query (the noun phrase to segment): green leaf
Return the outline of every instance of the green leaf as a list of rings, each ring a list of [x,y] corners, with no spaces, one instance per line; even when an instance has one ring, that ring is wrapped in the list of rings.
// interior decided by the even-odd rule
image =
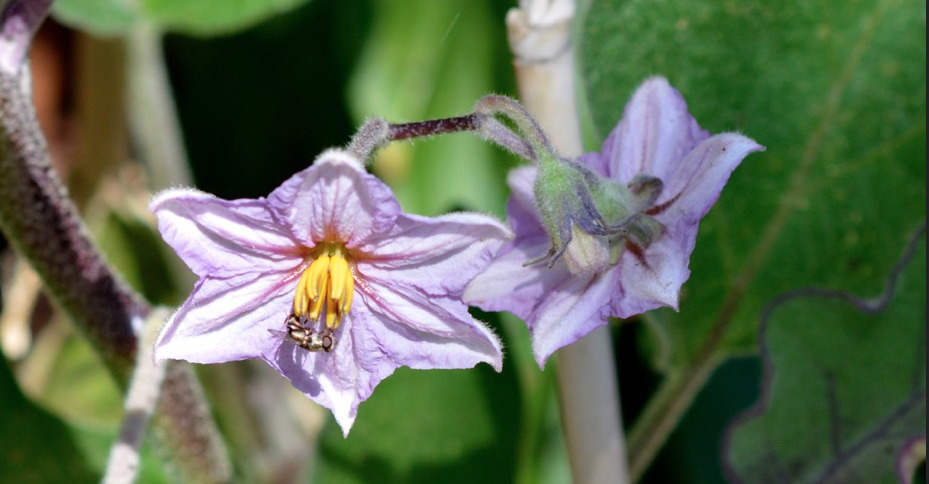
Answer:
[[[713,132],[739,130],[767,147],[767,152],[750,155],[735,172],[716,205],[704,219],[690,266],[693,275],[683,288],[680,314],[669,310],[652,311],[646,319],[661,335],[663,359],[656,362],[666,374],[662,387],[633,428],[630,444],[633,472],[641,472],[718,363],[730,355],[755,351],[758,316],[769,299],[793,288],[815,285],[860,293],[876,293],[908,235],[925,217],[926,196],[925,119],[925,1],[895,0],[834,2],[670,0],[655,2],[629,0],[624,2],[594,1],[583,19],[581,46],[582,75],[595,125],[604,136],[616,123],[631,92],[648,75],[663,74],[681,91],[701,126]]]
[[[338,483],[359,482],[403,483],[418,482],[512,482],[515,473],[517,440],[520,433],[520,414],[516,380],[512,370],[497,374],[485,364],[471,370],[445,370],[419,371],[402,368],[381,383],[372,397],[360,406],[357,419],[348,438],[343,438],[341,430],[331,419],[321,435],[318,481]]]
[[[135,4],[122,0],[56,0],[52,6],[52,12],[57,20],[67,25],[85,30],[97,35],[108,36],[124,33],[136,22],[139,12]]]
[[[290,11],[310,0],[142,0],[140,4],[146,15],[168,31],[200,35],[214,35],[230,33],[249,27],[272,16]]]
[[[0,410],[0,435],[4,436],[0,441],[0,474],[5,482],[28,483],[66,482],[83,483],[99,482],[99,475],[92,471],[84,460],[66,424],[47,411],[33,404],[22,394],[5,359],[0,357]]]
[[[376,2],[371,33],[349,85],[350,104],[359,124],[366,117],[379,116],[393,123],[456,116],[468,113],[479,98],[497,89],[494,69],[505,45],[502,22],[490,14],[489,2],[413,0],[402,2]],[[501,214],[506,197],[505,174],[513,162],[498,149],[471,134],[456,134],[408,143],[395,143],[380,152],[374,166],[376,172],[392,187],[405,210],[421,214],[432,215],[463,208]]]
[[[795,291],[774,303],[762,323],[766,372],[764,395],[760,403],[732,428],[727,455],[734,472],[746,482],[895,482],[897,456],[911,439],[926,436],[926,310],[925,233],[924,228],[901,264],[890,276],[884,296],[868,300],[843,292],[811,289]]]
[[[57,0],[52,9],[58,21],[98,35],[117,35],[126,33],[139,21],[152,22],[166,31],[206,36],[226,34],[247,28],[272,16],[289,11],[308,2],[309,0],[153,0],[130,1],[123,0]]]

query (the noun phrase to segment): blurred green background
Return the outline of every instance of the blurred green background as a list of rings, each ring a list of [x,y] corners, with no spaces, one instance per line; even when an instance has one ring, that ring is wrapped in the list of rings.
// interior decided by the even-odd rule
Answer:
[[[625,425],[643,435],[655,417],[655,394],[681,397],[686,410],[640,482],[724,483],[724,436],[733,418],[759,401],[763,362],[757,355],[759,318],[766,303],[787,290],[814,285],[833,287],[867,298],[880,292],[914,228],[925,219],[925,3],[911,1],[848,2],[838,9],[830,2],[627,1],[583,2],[577,25],[580,81],[589,104],[586,137],[594,150],[616,121],[633,88],[649,75],[662,73],[682,92],[701,125],[714,131],[738,130],[766,145],[768,152],[748,157],[703,226],[680,314],[665,309],[612,327]],[[262,197],[327,147],[344,145],[364,118],[377,115],[396,122],[464,114],[485,93],[517,94],[503,20],[512,3],[484,0],[194,2],[147,0],[130,10],[118,1],[71,0],[57,3],[55,19],[68,27],[48,26],[44,34],[63,53],[59,109],[65,127],[48,135],[62,138],[66,171],[69,139],[110,125],[80,125],[81,82],[106,76],[80,56],[119,55],[122,36],[146,21],[165,28],[164,55],[196,187],[224,198]],[[502,336],[506,349],[505,371],[397,371],[363,405],[347,440],[326,411],[301,416],[315,424],[294,434],[315,442],[295,444],[272,416],[302,412],[307,407],[255,396],[266,387],[254,382],[283,379],[244,363],[198,368],[228,444],[237,482],[570,482],[570,475],[558,418],[555,365],[540,373],[530,355],[525,325],[509,315],[476,313]],[[35,342],[27,357],[0,367],[0,476],[15,482],[98,482],[121,417],[121,397],[88,346],[40,301],[31,319]],[[382,151],[372,169],[394,188],[405,210],[425,215],[467,209],[504,216],[505,173],[519,161],[468,134],[396,144]],[[110,202],[87,216],[107,257],[153,302],[176,304],[185,298],[192,281],[177,276],[176,263],[161,245],[144,214]],[[146,447],[140,482],[170,482],[178,478]],[[712,339],[727,299],[737,287],[745,291],[718,341]],[[148,192],[124,179],[122,196],[144,205]],[[696,368],[707,373],[692,394],[679,389]],[[122,137],[125,159],[138,155],[132,134]],[[103,35],[105,47],[86,46],[86,35]],[[273,394],[303,397],[285,385],[272,388]],[[825,350],[854,353],[854,347]]]

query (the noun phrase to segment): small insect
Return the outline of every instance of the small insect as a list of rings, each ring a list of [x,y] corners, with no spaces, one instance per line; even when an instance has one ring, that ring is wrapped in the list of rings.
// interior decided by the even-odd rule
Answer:
[[[318,332],[314,332],[312,328],[307,327],[292,314],[290,314],[285,321],[286,332],[271,329],[267,330],[272,334],[289,343],[294,344],[310,352],[331,352],[335,349],[336,342],[332,332],[328,328]]]

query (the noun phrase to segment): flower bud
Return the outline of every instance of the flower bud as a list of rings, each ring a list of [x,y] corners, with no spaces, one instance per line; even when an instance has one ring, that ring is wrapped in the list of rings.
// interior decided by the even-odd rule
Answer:
[[[610,243],[607,237],[588,234],[574,225],[572,229],[573,236],[564,253],[564,259],[571,273],[577,276],[593,275],[602,272],[611,265]]]
[[[643,249],[663,233],[662,225],[644,213],[654,205],[664,186],[660,179],[644,175],[637,176],[628,186],[601,176],[574,161],[561,159],[552,153],[539,157],[539,169],[533,189],[539,214],[552,245],[545,255],[530,261],[526,265],[547,261],[550,267],[564,255],[570,271],[576,275],[590,275],[604,271],[618,260],[627,238]]]

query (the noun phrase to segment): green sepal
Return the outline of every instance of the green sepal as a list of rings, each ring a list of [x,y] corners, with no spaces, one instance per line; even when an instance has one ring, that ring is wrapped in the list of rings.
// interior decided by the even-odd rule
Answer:
[[[546,254],[527,263],[527,265],[547,260],[550,266],[562,256],[569,247],[578,230],[595,237],[606,237],[604,244],[610,248],[608,257],[605,252],[601,255],[604,260],[583,260],[599,252],[590,250],[591,238],[585,238],[586,243],[576,256],[581,263],[578,267],[604,267],[617,261],[627,238],[640,247],[645,248],[663,232],[662,225],[644,213],[654,205],[662,189],[662,182],[658,178],[643,176],[636,177],[628,186],[597,174],[574,161],[561,158],[552,153],[540,153],[538,160],[538,173],[533,189],[541,220],[551,240],[552,245]]]

